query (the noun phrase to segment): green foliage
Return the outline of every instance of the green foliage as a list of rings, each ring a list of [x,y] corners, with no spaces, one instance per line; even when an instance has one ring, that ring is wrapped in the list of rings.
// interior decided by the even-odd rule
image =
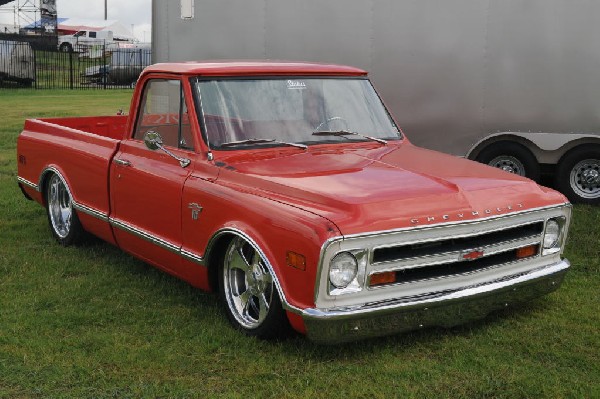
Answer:
[[[353,397],[376,398],[410,397],[519,398],[569,398],[600,397],[600,315],[599,208],[576,206],[567,255],[574,265],[563,286],[556,292],[521,308],[504,310],[484,320],[448,330],[432,329],[334,347],[318,347],[299,335],[274,344],[244,337],[229,327],[214,295],[200,292],[100,241],[77,247],[62,248],[51,239],[43,207],[24,199],[16,184],[16,138],[26,117],[109,114],[129,105],[131,91],[96,91],[72,92],[0,91],[0,108],[3,116],[0,130],[0,398],[194,398],[203,397],[260,398]]]

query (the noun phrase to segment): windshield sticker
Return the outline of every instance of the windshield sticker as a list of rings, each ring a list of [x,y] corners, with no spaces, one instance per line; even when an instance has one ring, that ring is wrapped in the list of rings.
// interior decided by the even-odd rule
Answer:
[[[305,82],[296,80],[287,80],[287,87],[288,89],[301,90],[306,89],[306,85]]]

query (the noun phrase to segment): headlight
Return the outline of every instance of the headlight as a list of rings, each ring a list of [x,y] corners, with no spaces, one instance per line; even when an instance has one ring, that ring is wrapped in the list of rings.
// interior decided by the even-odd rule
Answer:
[[[546,226],[544,231],[543,242],[543,246],[542,255],[549,255],[554,254],[561,251],[565,236],[566,220],[565,218],[560,217],[550,219],[546,222]]]
[[[548,249],[556,247],[558,243],[560,236],[560,226],[558,222],[554,219],[547,220],[544,236],[543,245],[544,249]]]
[[[336,288],[345,288],[353,281],[357,274],[358,268],[358,263],[355,257],[350,252],[343,252],[336,255],[331,261],[329,273],[329,280]]]

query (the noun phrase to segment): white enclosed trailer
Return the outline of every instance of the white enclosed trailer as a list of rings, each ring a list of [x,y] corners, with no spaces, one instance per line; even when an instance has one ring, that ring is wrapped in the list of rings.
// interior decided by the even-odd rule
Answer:
[[[0,80],[13,81],[30,87],[35,80],[35,58],[34,53],[29,43],[23,42],[4,40],[0,40]]]
[[[575,202],[600,203],[600,2],[580,0],[254,0],[153,0],[153,62],[211,59],[277,59],[315,61],[353,65],[366,69],[388,107],[412,142],[418,145],[481,161],[538,180],[542,176],[552,175],[558,187]]]

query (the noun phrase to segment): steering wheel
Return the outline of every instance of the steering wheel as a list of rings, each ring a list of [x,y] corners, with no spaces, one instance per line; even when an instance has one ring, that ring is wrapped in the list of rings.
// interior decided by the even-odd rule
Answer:
[[[325,126],[329,126],[330,123],[334,121],[341,121],[344,125],[345,129],[342,130],[348,130],[348,122],[345,118],[337,116],[332,117],[328,118],[327,119],[319,124],[314,130],[314,132],[322,131],[321,130],[321,128]],[[328,130],[332,130],[330,129],[328,128]]]

